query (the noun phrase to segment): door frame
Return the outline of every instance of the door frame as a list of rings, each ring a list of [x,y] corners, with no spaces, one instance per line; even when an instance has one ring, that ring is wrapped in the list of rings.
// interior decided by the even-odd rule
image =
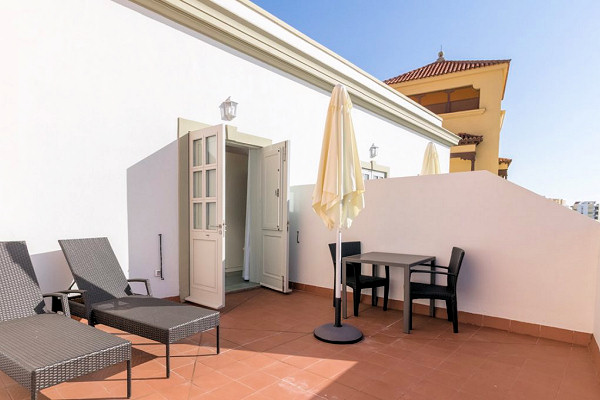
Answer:
[[[177,124],[178,158],[178,221],[179,255],[179,297],[181,301],[190,295],[190,244],[189,225],[190,221],[189,200],[189,137],[188,132],[209,127],[217,124],[208,124],[178,117]],[[229,125],[225,125],[225,140],[226,144],[233,144],[242,145],[246,147],[255,148],[267,146],[272,144],[272,140],[265,138],[239,132],[235,126]]]

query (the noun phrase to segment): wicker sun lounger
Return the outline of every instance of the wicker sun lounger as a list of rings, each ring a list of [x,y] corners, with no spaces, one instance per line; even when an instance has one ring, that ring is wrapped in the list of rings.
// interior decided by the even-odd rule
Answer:
[[[25,242],[0,242],[0,370],[20,384],[30,390],[32,400],[37,399],[38,391],[57,384],[125,361],[127,362],[127,398],[131,393],[131,343],[115,336],[87,326],[71,319],[66,295],[58,293],[42,295],[33,268]],[[45,313],[43,297],[54,297],[61,306],[64,315]]]
[[[159,342],[166,345],[166,375],[170,376],[170,366],[169,345],[174,342],[200,332],[216,328],[216,353],[219,354],[219,312],[203,308],[152,297],[149,281],[145,279],[126,279],[107,238],[92,238],[88,239],[59,240],[59,242],[71,270],[80,293],[82,302],[69,300],[72,314],[87,319],[90,325],[103,324]],[[147,295],[137,295],[132,292],[129,282],[145,282]]]

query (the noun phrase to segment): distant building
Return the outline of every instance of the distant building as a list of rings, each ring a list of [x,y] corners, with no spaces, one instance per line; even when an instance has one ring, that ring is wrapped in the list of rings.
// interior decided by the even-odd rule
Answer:
[[[510,60],[449,61],[444,58],[444,54],[440,51],[436,62],[383,81],[387,84],[443,118],[443,127],[462,137],[459,144],[451,148],[449,172],[458,172],[478,170],[487,170],[504,178],[508,177],[508,168],[512,160],[508,158],[499,158],[500,133],[505,113],[501,108],[501,102],[504,96],[509,68]]]
[[[568,207],[566,200],[562,199],[554,198],[549,198],[549,199],[558,204],[562,206]]]
[[[580,202],[575,202],[572,207],[572,209],[595,220],[599,220],[599,203],[595,201],[584,201]]]

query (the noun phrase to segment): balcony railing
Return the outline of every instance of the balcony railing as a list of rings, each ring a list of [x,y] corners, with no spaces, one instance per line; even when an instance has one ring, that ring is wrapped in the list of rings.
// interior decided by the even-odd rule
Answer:
[[[471,98],[469,99],[465,99],[452,101],[448,102],[424,105],[424,107],[437,114],[441,114],[448,113],[471,110],[478,109],[479,107],[479,98]]]

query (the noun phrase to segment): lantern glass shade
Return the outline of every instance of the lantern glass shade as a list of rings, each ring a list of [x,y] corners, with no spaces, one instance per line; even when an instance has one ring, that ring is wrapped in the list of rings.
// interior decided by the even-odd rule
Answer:
[[[237,107],[238,103],[233,101],[229,97],[219,106],[221,114],[221,119],[223,120],[230,121],[236,117]]]
[[[370,158],[375,158],[377,156],[378,152],[378,147],[373,144],[372,145],[369,149],[370,153]]]

